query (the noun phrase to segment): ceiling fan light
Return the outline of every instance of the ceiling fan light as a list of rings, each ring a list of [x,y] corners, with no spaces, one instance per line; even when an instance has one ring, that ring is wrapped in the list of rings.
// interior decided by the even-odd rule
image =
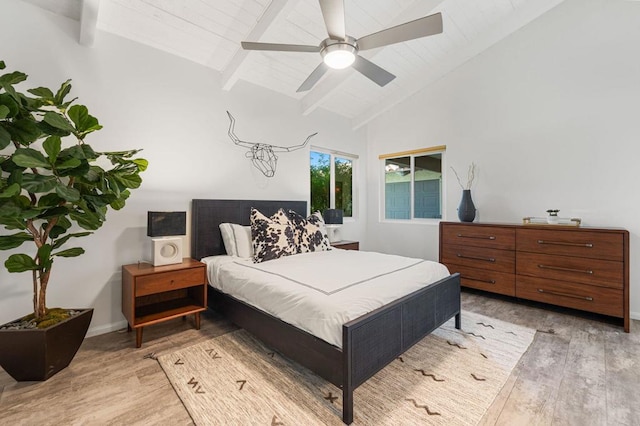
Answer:
[[[355,60],[355,55],[352,51],[348,50],[344,50],[336,49],[338,50],[333,50],[326,53],[323,59],[325,64],[331,68],[336,69],[343,69],[348,67],[352,65]]]

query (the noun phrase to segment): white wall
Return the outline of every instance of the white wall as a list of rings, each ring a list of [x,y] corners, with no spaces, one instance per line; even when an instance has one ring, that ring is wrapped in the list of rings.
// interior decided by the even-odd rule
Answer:
[[[90,335],[118,329],[126,324],[121,312],[121,265],[149,258],[150,243],[146,235],[146,211],[151,210],[190,210],[190,200],[194,198],[265,199],[290,199],[309,200],[309,148],[279,155],[277,171],[273,178],[265,178],[245,156],[246,149],[235,146],[227,136],[228,122],[225,110],[230,110],[237,120],[236,133],[241,139],[287,146],[299,144],[311,133],[320,132],[312,141],[314,145],[353,153],[365,157],[364,131],[355,133],[347,120],[320,110],[307,117],[301,115],[298,103],[291,99],[248,84],[239,83],[229,92],[221,91],[219,74],[212,70],[103,32],[97,32],[95,48],[78,45],[79,26],[77,22],[51,14],[28,4],[4,1],[1,6],[0,21],[1,60],[6,62],[8,71],[19,70],[29,74],[28,85],[22,88],[44,86],[56,88],[69,77],[73,79],[73,92],[105,128],[86,140],[98,151],[140,148],[150,164],[140,189],[134,191],[124,210],[108,213],[106,224],[92,236],[77,241],[87,252],[80,258],[55,260],[48,295],[48,306],[95,307]],[[31,274],[10,274],[0,268],[0,324],[31,312]],[[365,220],[343,226],[343,235],[348,238],[363,239]],[[364,181],[367,171],[363,161],[355,180]],[[363,210],[366,195],[361,190],[359,209]],[[187,235],[184,246],[188,256],[190,240]],[[2,264],[10,253],[0,252]]]
[[[368,125],[368,232],[370,249],[438,259],[438,226],[386,223],[379,220],[380,192],[379,154],[446,144],[448,165],[463,173],[473,160],[480,171],[471,191],[482,222],[520,223],[524,216],[545,216],[545,209],[558,208],[562,217],[582,217],[585,225],[623,227],[631,232],[631,310],[633,318],[640,318],[640,200],[638,195],[640,147],[640,53],[640,3],[615,0],[568,0]],[[457,221],[456,209],[462,192],[451,172],[446,175],[445,218]]]

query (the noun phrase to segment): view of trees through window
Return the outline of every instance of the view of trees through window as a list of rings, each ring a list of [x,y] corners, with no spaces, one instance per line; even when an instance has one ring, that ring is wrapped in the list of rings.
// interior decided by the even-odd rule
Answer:
[[[342,209],[344,217],[353,217],[353,159],[341,157],[328,153],[314,151],[310,151],[311,211],[318,211],[322,212],[328,208],[333,208]],[[333,182],[333,192],[332,189],[332,180]]]

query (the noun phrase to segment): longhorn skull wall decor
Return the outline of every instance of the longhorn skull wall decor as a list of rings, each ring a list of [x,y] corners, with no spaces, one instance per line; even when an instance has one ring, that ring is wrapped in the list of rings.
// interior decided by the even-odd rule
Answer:
[[[317,132],[308,136],[302,144],[290,147],[286,147],[267,144],[244,141],[240,140],[234,133],[235,124],[235,120],[229,111],[227,111],[230,121],[230,125],[228,134],[232,141],[237,145],[249,148],[246,157],[251,159],[253,165],[267,177],[274,177],[278,158],[275,152],[291,152],[295,150],[303,148],[313,136],[317,135]]]

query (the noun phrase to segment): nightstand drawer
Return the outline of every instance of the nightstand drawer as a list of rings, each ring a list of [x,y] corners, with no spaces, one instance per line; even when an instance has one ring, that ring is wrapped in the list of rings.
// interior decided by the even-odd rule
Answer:
[[[158,273],[151,275],[141,276],[136,278],[135,293],[135,297],[147,295],[189,287],[205,283],[205,268],[192,268],[186,270]]]

